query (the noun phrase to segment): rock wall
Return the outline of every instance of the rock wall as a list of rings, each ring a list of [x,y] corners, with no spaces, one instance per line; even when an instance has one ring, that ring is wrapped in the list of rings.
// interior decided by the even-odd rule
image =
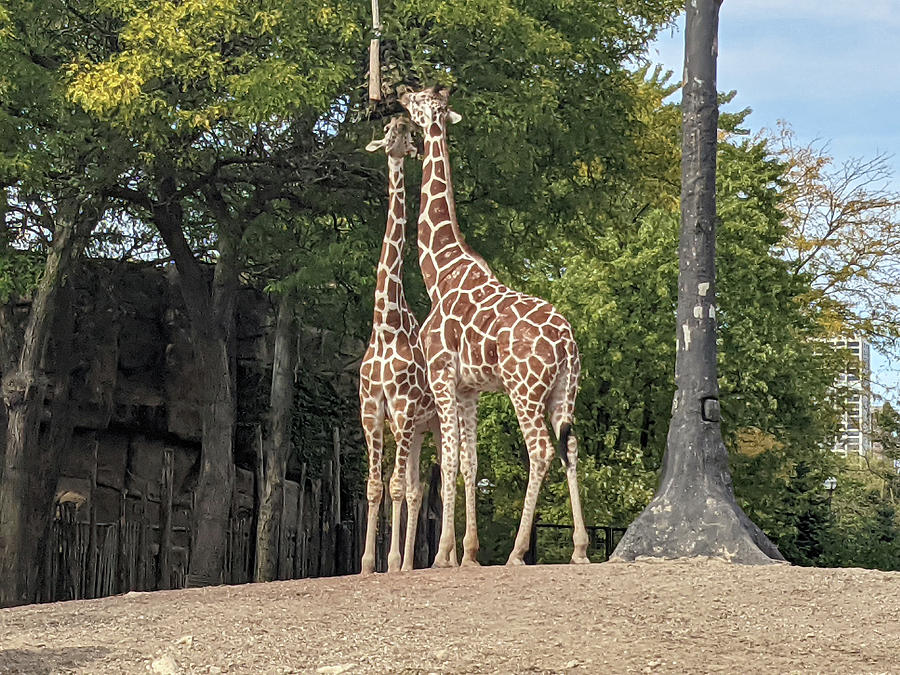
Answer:
[[[70,380],[69,409],[74,427],[71,441],[61,453],[57,491],[57,526],[62,522],[71,530],[56,532],[50,556],[63,556],[46,564],[65,576],[65,566],[80,565],[85,577],[92,545],[100,568],[103,547],[118,549],[116,567],[129,557],[130,570],[107,571],[128,579],[93,583],[93,589],[65,590],[55,597],[92,597],[105,589],[152,588],[156,573],[153,567],[159,545],[166,476],[166,457],[171,456],[173,559],[176,580],[189,555],[191,506],[200,453],[201,423],[197,392],[202,379],[193,358],[190,331],[174,267],[98,263],[85,266],[70,281],[73,290],[75,367]],[[340,487],[348,513],[354,513],[359,496],[365,451],[357,416],[355,369],[344,366],[362,353],[362,344],[339,339],[330,332],[307,327],[296,337],[299,354],[297,409],[294,438],[297,449],[290,461],[286,505],[287,535],[298,540],[298,507],[307,488],[298,484],[301,473],[313,482],[320,474],[317,458],[333,455],[332,428],[339,428],[341,464],[346,464]],[[273,348],[274,312],[267,297],[253,288],[239,290],[234,355],[237,365],[238,424],[235,441],[237,476],[232,513],[233,527],[231,567],[225,581],[244,581],[252,564],[252,529],[255,510],[259,426],[267,409]],[[100,541],[104,529],[119,527],[118,543]],[[51,341],[48,363],[56,362]],[[90,527],[94,534],[76,534]],[[62,560],[68,554],[75,562]]]

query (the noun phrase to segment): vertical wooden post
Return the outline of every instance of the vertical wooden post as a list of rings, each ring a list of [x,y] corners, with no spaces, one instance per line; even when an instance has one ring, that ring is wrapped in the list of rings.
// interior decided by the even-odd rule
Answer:
[[[340,456],[341,452],[340,431],[338,427],[334,426],[332,431],[333,451],[333,489],[332,506],[335,523],[341,523],[341,460]]]
[[[164,590],[171,589],[171,574],[170,563],[172,547],[172,513],[173,505],[174,453],[173,449],[166,447],[164,451],[161,481],[161,492],[160,537],[158,561],[158,588]]]
[[[266,474],[266,469],[264,452],[262,423],[256,426],[254,450],[256,456],[255,487],[255,526],[254,528],[257,532],[263,517],[262,513],[264,498],[263,494]],[[253,565],[254,573],[254,581],[259,581],[270,580],[260,578],[260,567],[261,546],[258,535],[257,540],[254,550],[254,561]]]
[[[335,529],[334,525],[335,519],[333,512],[334,504],[333,496],[334,490],[333,480],[334,476],[333,467],[333,459],[328,459],[325,463],[322,480],[321,554],[321,563],[320,576],[330,576],[334,575],[335,553]]]
[[[332,469],[333,473],[332,484],[332,526],[334,541],[334,554],[335,562],[333,574],[344,574],[347,567],[345,560],[347,553],[342,545],[344,538],[343,533],[341,507],[341,454],[340,431],[337,426],[333,426],[332,431],[333,457]]]
[[[52,515],[50,519],[47,537],[47,543],[44,550],[42,585],[39,602],[50,602],[55,601],[53,583],[54,578],[53,569],[53,558],[57,555],[58,547],[56,543],[56,534],[57,528],[55,515]]]
[[[150,547],[150,530],[148,508],[148,498],[147,494],[149,486],[148,481],[145,481],[141,496],[141,506],[140,529],[138,557],[138,579],[137,584],[138,590],[144,591],[148,589],[148,577],[147,572]]]
[[[87,582],[85,592],[85,598],[96,598],[97,565],[97,534],[96,511],[96,500],[98,465],[98,447],[99,443],[95,432],[92,447],[92,463],[90,491],[89,524],[87,555]]]
[[[305,509],[305,500],[307,465],[304,461],[301,467],[301,473],[298,494],[297,517],[297,532],[295,542],[293,578],[302,578],[305,567],[306,544],[305,523],[304,511]]]
[[[129,585],[127,552],[126,543],[127,539],[126,518],[127,494],[127,489],[123,488],[120,496],[119,513],[117,533],[117,592],[124,593],[130,590]]]
[[[312,481],[312,486],[310,503],[311,507],[310,518],[311,525],[310,530],[310,536],[309,555],[310,559],[309,576],[314,577],[321,576],[321,562],[320,555],[321,551],[322,519],[321,497],[322,487],[322,481],[320,477]]]

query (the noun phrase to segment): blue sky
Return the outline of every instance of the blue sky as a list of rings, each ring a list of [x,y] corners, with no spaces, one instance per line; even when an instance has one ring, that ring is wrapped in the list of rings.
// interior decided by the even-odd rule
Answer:
[[[720,14],[718,84],[720,91],[738,90],[733,109],[749,106],[755,110],[749,121],[753,128],[772,127],[780,118],[789,121],[802,140],[827,139],[836,158],[873,155],[879,151],[894,153],[900,144],[900,0],[866,0],[854,3],[843,0],[725,0]],[[682,69],[683,37],[683,18],[675,31],[666,31],[651,49],[651,57],[680,73]],[[894,157],[891,164],[900,175],[900,158]]]
[[[729,107],[734,110],[753,108],[748,124],[752,130],[774,127],[782,118],[792,126],[799,142],[826,141],[831,154],[837,162],[853,157],[872,157],[880,152],[892,155],[889,162],[894,172],[893,188],[900,190],[900,0],[864,0],[856,3],[843,0],[725,0],[720,13],[718,79],[719,91],[737,90],[737,96]],[[680,76],[683,66],[683,17],[675,30],[665,31],[651,48],[650,59],[663,64]],[[898,364],[888,364],[882,356],[873,354],[874,379],[896,384]]]

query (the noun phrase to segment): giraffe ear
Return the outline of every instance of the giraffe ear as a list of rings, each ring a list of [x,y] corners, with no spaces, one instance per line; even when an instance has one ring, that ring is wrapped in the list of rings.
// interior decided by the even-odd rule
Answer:
[[[449,124],[455,124],[462,120],[462,116],[461,115],[451,110],[448,110],[447,121],[448,119]]]
[[[405,92],[399,97],[399,102],[403,107],[408,109],[409,102],[410,96],[409,92]]]
[[[387,144],[386,138],[381,138],[383,139],[374,140],[368,144],[365,149],[370,152],[373,152],[379,149],[384,148]]]

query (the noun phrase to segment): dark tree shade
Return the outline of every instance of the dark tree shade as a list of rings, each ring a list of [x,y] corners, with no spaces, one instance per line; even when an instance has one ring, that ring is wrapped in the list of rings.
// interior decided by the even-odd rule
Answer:
[[[663,558],[710,556],[747,564],[763,564],[784,559],[762,531],[750,521],[735,501],[726,451],[721,435],[716,362],[715,278],[716,201],[715,196],[718,108],[716,82],[718,12],[722,0],[693,0],[686,5],[685,64],[682,110],[683,122],[680,258],[677,315],[676,391],[659,489],[652,501],[628,529],[612,558],[631,561],[640,556]]]

